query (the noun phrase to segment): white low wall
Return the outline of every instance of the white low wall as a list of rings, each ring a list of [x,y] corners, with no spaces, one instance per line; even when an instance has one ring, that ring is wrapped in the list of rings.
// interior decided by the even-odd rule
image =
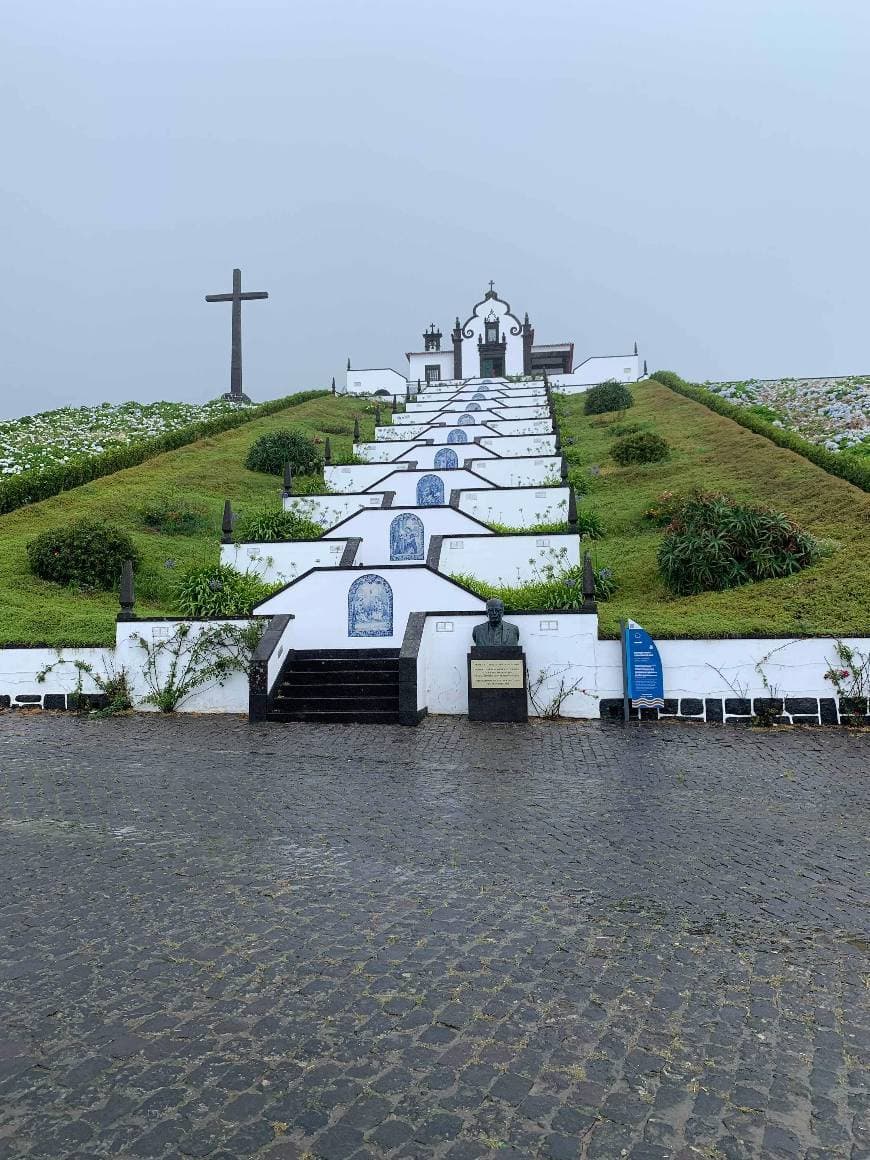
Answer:
[[[495,523],[511,527],[530,527],[534,525],[553,523],[567,519],[569,489],[565,487],[537,488],[500,488],[482,491],[468,490],[459,491],[458,508],[487,524]]]
[[[492,422],[488,425],[501,436],[536,435],[545,435],[553,432],[553,425],[548,413],[546,419],[511,420],[500,420]]]
[[[406,465],[359,464],[344,466],[328,466],[324,468],[324,481],[332,492],[343,493],[363,492],[377,484],[382,479],[396,471],[405,469]]]
[[[76,648],[10,648],[0,649],[0,706],[43,706],[43,698],[48,697],[45,707],[59,709],[67,707],[59,700],[77,689],[78,673],[73,662],[80,661],[91,666],[103,677],[111,672],[114,662],[114,649],[110,647]],[[87,674],[82,674],[82,693],[96,694],[100,689]],[[36,679],[48,666],[53,666],[42,682]]]
[[[433,562],[440,572],[448,576],[469,575],[491,584],[506,586],[513,586],[544,578],[544,568],[551,567],[559,571],[580,564],[580,535],[561,534],[540,536],[528,535],[499,535],[492,537],[481,535],[450,536],[442,541],[439,559]]]
[[[429,469],[433,468],[436,455],[442,449],[442,445],[434,445],[417,444],[402,455],[400,462],[405,461],[414,462],[418,468]],[[463,466],[465,461],[472,456],[476,459],[492,459],[496,458],[496,452],[487,448],[482,448],[480,444],[454,445],[459,464]]]
[[[492,458],[471,461],[473,473],[484,477],[498,487],[510,487],[559,484],[561,468],[561,456],[552,456],[498,459]]]
[[[227,564],[239,571],[256,575],[269,584],[285,584],[314,567],[334,567],[340,564],[345,547],[345,541],[320,539],[313,541],[298,541],[274,543],[221,544],[221,564]]]
[[[382,391],[387,392],[390,396],[397,395],[400,399],[404,398],[407,390],[407,379],[403,376],[390,368],[375,368],[371,369],[349,370],[346,374],[346,384],[344,393],[358,395],[373,395]]]
[[[334,648],[338,649],[397,648],[401,646],[410,612],[436,610],[444,606],[464,610],[477,610],[481,618],[485,615],[485,602],[423,565],[341,569],[314,572],[268,599],[257,610],[259,614],[291,613],[295,615],[292,644],[294,648]],[[349,635],[348,606],[351,587],[360,576],[379,576],[390,586],[393,604],[392,632],[389,636],[357,637]]]
[[[288,497],[283,498],[283,510],[292,510],[329,529],[349,515],[363,508],[380,507],[384,497],[379,492],[369,492],[364,494],[344,493],[331,495]]]
[[[556,453],[556,437],[553,435],[484,437],[479,443],[480,447],[491,449],[500,457],[521,457],[551,455]]]
[[[530,684],[541,682],[535,697],[539,705],[546,705],[556,696],[562,679],[578,688],[562,703],[562,716],[594,719],[599,716],[598,696],[595,691],[594,647],[597,635],[598,617],[594,614],[545,613],[541,614],[512,614],[508,619],[520,629],[520,644],[525,652]],[[435,615],[427,616],[418,659],[418,687],[425,689],[425,697],[418,698],[430,713],[451,714],[468,714],[467,655],[472,642],[471,637],[473,626],[484,619],[472,616]],[[534,716],[536,709],[530,701],[529,712]]]
[[[475,404],[475,410],[467,413],[464,407],[453,409],[429,409],[424,412],[418,412],[393,415],[393,426],[406,427],[417,424],[427,425],[444,423],[450,425],[459,425],[458,420],[466,414],[472,414],[479,423],[488,422],[492,420],[506,418],[499,409],[484,408],[483,404]],[[544,408],[544,414],[550,413]]]
[[[421,444],[416,440],[409,439],[401,441],[388,441],[357,443],[353,444],[353,454],[359,459],[367,463],[377,463],[392,462],[404,457],[414,459],[411,453]]]
[[[338,538],[345,539],[349,537],[362,539],[355,556],[354,564],[369,566],[391,563],[390,530],[401,516],[410,513],[421,521],[423,530],[423,544],[419,560],[426,561],[431,535],[449,535],[476,532],[486,534],[487,529],[467,514],[449,506],[420,507],[411,505],[403,507],[397,505],[388,509],[360,511],[342,522],[326,535],[325,539]]]
[[[608,356],[592,356],[574,367],[572,374],[548,376],[553,387],[567,388],[598,384],[613,379],[623,382],[635,381],[641,377],[641,358],[633,354]]]
[[[444,490],[444,503],[449,503],[450,491],[459,488],[489,488],[491,482],[470,471],[460,468],[444,469],[440,468],[393,472],[375,485],[379,492],[386,491],[394,492],[393,507],[401,505],[418,506],[418,486],[420,481],[424,479],[428,482],[434,476],[442,483]]]
[[[417,439],[423,436],[427,425],[415,422],[401,426],[385,425],[375,426],[374,433],[376,442],[386,442],[405,441]]]

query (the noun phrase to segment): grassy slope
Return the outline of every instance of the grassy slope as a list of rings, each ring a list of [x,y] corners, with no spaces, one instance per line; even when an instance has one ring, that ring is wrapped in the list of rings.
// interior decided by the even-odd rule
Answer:
[[[620,418],[582,416],[582,395],[566,400],[561,434],[575,439],[584,464],[597,463],[603,470],[586,502],[600,510],[609,536],[594,546],[597,563],[613,566],[621,587],[615,599],[600,606],[602,633],[614,635],[620,614],[632,616],[655,634],[685,636],[773,634],[867,634],[870,628],[870,496],[719,415],[650,381],[635,387],[636,406]],[[350,453],[353,416],[360,413],[363,439],[373,437],[373,408],[361,401],[325,397],[161,456],[138,466],[0,518],[0,643],[102,644],[114,641],[115,594],[78,594],[34,579],[26,568],[25,543],[39,532],[85,514],[105,516],[131,530],[143,550],[144,563],[137,583],[139,613],[171,615],[173,579],[186,565],[217,560],[220,518],[224,497],[242,511],[279,498],[279,480],[247,471],[241,464],[250,442],[261,432],[292,424],[330,438],[337,459]],[[837,540],[841,546],[832,557],[792,578],[688,598],[669,598],[658,577],[655,555],[661,533],[642,524],[641,513],[660,492],[696,486],[727,489],[740,496],[780,507],[818,536]],[[145,498],[174,485],[210,505],[215,530],[197,538],[159,536],[143,530],[135,514]],[[668,437],[676,450],[670,463],[620,469],[607,458],[614,424],[639,423]],[[166,569],[165,560],[175,559],[177,569]],[[327,430],[342,425],[343,435]]]
[[[602,635],[616,635],[619,616],[630,616],[659,636],[868,634],[870,624],[870,496],[786,450],[650,380],[633,388],[636,404],[622,416],[583,416],[583,396],[566,399],[561,436],[574,438],[584,464],[599,464],[602,471],[585,503],[599,509],[608,537],[594,545],[595,562],[613,567],[620,588],[614,599],[599,608]],[[682,491],[695,486],[710,490],[726,490],[739,497],[781,509],[818,537],[836,541],[839,546],[832,556],[792,577],[694,597],[670,597],[659,578],[655,559],[661,533],[642,522],[642,512],[664,490]],[[615,425],[638,424],[667,438],[675,450],[670,462],[621,468],[607,457]]]
[[[266,431],[293,425],[321,435],[329,433],[335,458],[350,455],[354,415],[360,414],[362,438],[373,438],[373,415],[365,402],[330,397],[314,400],[216,436],[208,438],[23,509],[0,516],[0,644],[113,644],[117,597],[114,593],[78,593],[35,579],[28,570],[24,544],[36,534],[85,515],[102,517],[126,527],[134,536],[143,553],[143,565],[137,577],[137,611],[142,615],[172,615],[172,587],[179,572],[193,563],[215,563],[218,557],[223,500],[230,497],[236,510],[245,511],[272,502],[279,504],[280,479],[247,471],[241,464],[252,439]],[[174,486],[207,505],[213,517],[213,530],[199,537],[163,536],[143,529],[136,514],[146,498]],[[322,430],[326,428],[345,427],[345,435]],[[176,561],[175,569],[165,567],[167,559]]]

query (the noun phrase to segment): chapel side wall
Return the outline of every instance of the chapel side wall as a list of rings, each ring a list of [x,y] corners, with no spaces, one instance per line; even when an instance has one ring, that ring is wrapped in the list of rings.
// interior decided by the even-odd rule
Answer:
[[[544,456],[536,458],[527,457],[519,458],[473,460],[471,470],[499,487],[518,487],[550,484],[560,478],[561,460],[560,456]]]
[[[384,391],[391,396],[396,394],[400,399],[405,397],[407,389],[407,380],[397,372],[389,368],[375,368],[371,369],[348,370],[346,374],[346,384],[344,393],[354,395],[373,395],[379,391]]]
[[[327,530],[346,518],[363,509],[380,507],[384,497],[378,492],[368,492],[361,494],[345,493],[325,495],[289,496],[283,498],[283,507],[285,511],[293,511],[320,524]]]
[[[417,445],[402,456],[399,462],[414,460],[418,469],[431,469],[434,465],[435,457],[443,445]],[[494,460],[496,457],[495,452],[488,448],[483,448],[478,444],[463,444],[452,446],[457,454],[458,461],[461,466],[466,459],[471,457]]]
[[[420,445],[418,440],[406,439],[401,441],[392,441],[354,443],[352,452],[360,459],[370,464],[396,461],[404,457],[411,459],[415,458],[414,452]]]
[[[361,541],[356,551],[355,562],[361,566],[375,566],[390,562],[390,529],[394,521],[404,514],[412,514],[421,520],[423,527],[423,544],[422,555],[418,562],[425,562],[432,535],[447,535],[474,532],[486,533],[486,529],[481,527],[464,513],[447,505],[443,506],[417,507],[412,505],[396,505],[390,508],[359,512],[350,520],[336,527],[333,532],[327,533],[326,538],[337,537],[358,537]]]
[[[372,487],[394,471],[407,469],[408,464],[403,463],[394,465],[384,464],[360,464],[340,466],[325,466],[324,471],[324,481],[333,493],[361,493]]]
[[[500,457],[533,457],[556,454],[556,438],[554,434],[530,436],[494,436],[490,434],[482,438],[478,446],[493,451]]]
[[[449,501],[450,491],[459,488],[488,488],[490,482],[458,466],[457,468],[435,468],[396,475],[383,483],[383,488],[394,493],[392,507],[416,505],[418,483],[425,477],[434,476],[441,481],[444,487],[445,502]]]
[[[239,571],[256,575],[269,584],[286,583],[314,567],[335,567],[340,565],[347,541],[321,539],[313,541],[299,541],[267,543],[222,544],[220,559],[221,565],[229,565]]]

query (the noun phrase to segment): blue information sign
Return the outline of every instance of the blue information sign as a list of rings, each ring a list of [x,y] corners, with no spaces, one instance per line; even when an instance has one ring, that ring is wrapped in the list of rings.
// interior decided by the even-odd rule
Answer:
[[[623,633],[623,644],[627,694],[634,708],[663,708],[663,672],[661,660],[656,644],[645,630],[629,619]]]

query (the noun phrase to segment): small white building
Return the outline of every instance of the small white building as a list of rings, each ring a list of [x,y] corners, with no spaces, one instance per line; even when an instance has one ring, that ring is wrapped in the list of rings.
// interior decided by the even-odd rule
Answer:
[[[464,321],[458,314],[449,337],[450,347],[442,349],[443,332],[434,322],[423,333],[423,349],[406,352],[407,372],[404,376],[391,368],[353,368],[348,360],[346,393],[387,396],[408,394],[424,383],[459,383],[474,379],[502,379],[508,376],[541,376],[545,370],[557,385],[573,386],[584,383],[590,370],[601,374],[602,378],[615,377],[625,381],[634,381],[641,377],[638,353],[586,360],[581,364],[585,373],[575,376],[574,341],[535,344],[535,330],[526,311],[522,320],[512,311],[509,301],[500,298],[491,281],[490,288]]]

